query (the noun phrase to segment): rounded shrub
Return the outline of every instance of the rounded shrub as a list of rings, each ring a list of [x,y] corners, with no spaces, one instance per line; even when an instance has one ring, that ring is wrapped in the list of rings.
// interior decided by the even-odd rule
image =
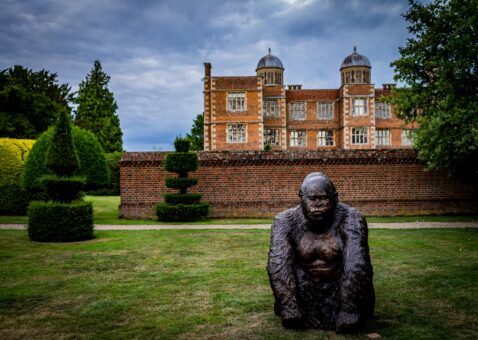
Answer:
[[[185,178],[169,177],[165,179],[165,184],[167,188],[176,189],[180,190],[182,194],[186,193],[187,188],[197,185],[198,181],[196,178]]]
[[[160,221],[172,222],[177,221],[197,221],[205,218],[209,211],[209,203],[204,202],[202,203],[193,204],[189,205],[181,204],[175,205],[171,205],[167,203],[161,203],[156,206],[156,213]]]
[[[30,193],[25,190],[21,185],[21,178],[24,168],[24,163],[30,150],[35,142],[34,140],[29,140],[5,138],[0,138],[0,215],[24,215],[29,202],[32,198]]]
[[[183,152],[172,153],[167,155],[165,161],[165,170],[172,172],[178,173],[180,177],[186,177],[188,172],[197,170],[199,164],[198,157],[195,153]]]
[[[80,165],[80,168],[73,173],[73,176],[83,176],[86,178],[85,189],[88,190],[107,186],[109,182],[108,170],[104,153],[102,148],[93,133],[75,126],[71,126],[71,132],[73,144],[75,146]],[[26,162],[22,180],[23,185],[27,190],[34,191],[38,191],[42,190],[42,185],[40,180],[43,176],[54,174],[46,165],[47,154],[53,139],[54,131],[54,127],[51,127],[39,137],[29,154]]]
[[[183,204],[188,205],[194,204],[198,203],[201,199],[203,195],[199,193],[189,193],[185,194],[165,194],[164,196],[165,202],[171,205]]]
[[[93,238],[93,208],[91,202],[81,201],[66,204],[58,202],[49,202],[33,201],[28,208],[29,223],[28,221],[28,233],[31,240],[43,242],[66,242],[86,240]]]
[[[86,181],[85,177],[62,177],[54,175],[45,175],[41,180],[43,186],[46,193],[51,200],[59,202],[68,203],[79,199],[83,196],[81,191],[84,187]]]
[[[174,144],[176,152],[188,152],[190,149],[190,145],[191,145],[189,140],[182,138],[176,138],[174,142]]]

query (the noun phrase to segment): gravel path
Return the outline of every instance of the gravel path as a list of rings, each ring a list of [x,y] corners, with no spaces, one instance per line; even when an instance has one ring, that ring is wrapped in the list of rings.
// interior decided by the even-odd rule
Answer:
[[[95,230],[158,230],[179,229],[192,230],[215,229],[270,229],[270,224],[248,224],[226,225],[158,225],[95,225]],[[405,223],[368,223],[369,229],[418,229],[441,228],[478,228],[478,222],[407,222]],[[27,225],[21,224],[0,224],[0,229],[25,229]]]

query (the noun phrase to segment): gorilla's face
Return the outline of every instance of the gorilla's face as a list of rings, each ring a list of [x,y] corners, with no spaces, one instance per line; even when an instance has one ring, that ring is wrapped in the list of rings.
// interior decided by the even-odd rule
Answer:
[[[328,217],[333,211],[335,207],[336,197],[333,196],[327,188],[327,183],[321,178],[315,178],[303,183],[301,190],[301,203],[304,214],[308,220],[315,221],[320,221]]]

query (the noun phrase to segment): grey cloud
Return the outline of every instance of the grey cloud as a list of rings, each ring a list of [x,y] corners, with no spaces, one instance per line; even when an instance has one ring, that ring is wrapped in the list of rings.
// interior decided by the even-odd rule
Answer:
[[[378,84],[391,81],[393,73],[388,64],[398,57],[398,48],[406,39],[405,23],[400,15],[407,7],[407,0],[338,0],[301,0],[227,1],[215,0],[193,1],[154,1],[100,0],[76,1],[50,0],[4,1],[0,5],[0,70],[19,64],[35,69],[47,69],[58,74],[60,82],[67,82],[75,89],[90,70],[95,59],[100,59],[104,69],[111,77],[110,88],[115,95],[127,150],[151,150],[155,148],[169,149],[175,136],[188,132],[196,115],[202,112],[202,82],[204,61],[212,62],[214,75],[253,75],[258,60],[267,53],[268,47],[284,62],[286,83],[300,83],[309,88],[333,88],[339,85],[339,67],[344,57],[351,53],[353,45],[358,45],[359,52],[368,56],[372,63],[374,81]]]

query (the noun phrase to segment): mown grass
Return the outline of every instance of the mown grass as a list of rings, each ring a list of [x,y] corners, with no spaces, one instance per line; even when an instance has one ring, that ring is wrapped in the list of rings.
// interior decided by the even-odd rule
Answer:
[[[132,338],[195,339],[202,338],[304,339],[366,339],[366,333],[375,332],[387,339],[477,339],[478,333],[478,229],[433,230],[370,230],[370,245],[375,274],[374,280],[377,298],[375,321],[369,325],[365,333],[353,337],[315,330],[295,331],[283,329],[273,311],[273,300],[265,268],[269,241],[269,230],[220,231],[208,230],[96,231],[97,239],[79,243],[34,243],[29,241],[24,230],[0,230],[0,339],[31,338]]]
[[[94,218],[95,224],[139,225],[170,224],[168,225],[187,224],[209,225],[220,224],[271,224],[273,219],[244,218],[240,219],[211,219],[195,222],[186,222],[174,223],[160,222],[153,220],[138,220],[118,219],[118,213],[120,201],[120,196],[86,196],[86,199],[93,202],[94,210]],[[376,222],[384,223],[401,222],[449,222],[478,221],[478,216],[474,215],[451,215],[449,216],[398,216],[376,217],[367,217],[367,221],[371,223]],[[11,223],[26,224],[28,221],[26,216],[0,216],[0,224],[9,224]]]

